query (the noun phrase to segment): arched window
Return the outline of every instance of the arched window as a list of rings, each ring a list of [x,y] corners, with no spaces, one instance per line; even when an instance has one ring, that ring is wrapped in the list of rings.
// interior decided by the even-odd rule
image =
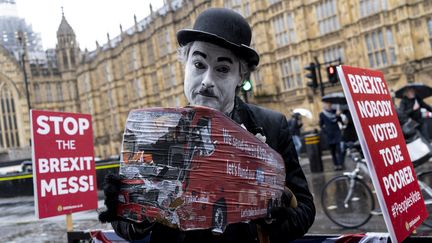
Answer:
[[[64,68],[67,69],[69,68],[68,58],[66,50],[62,50],[63,62]]]
[[[17,114],[15,106],[15,101],[10,90],[7,85],[3,85],[0,89],[0,146],[4,148],[11,148],[20,146],[19,139],[17,121]]]
[[[70,52],[71,65],[74,66],[75,66],[76,62],[75,64],[75,55],[73,51]]]

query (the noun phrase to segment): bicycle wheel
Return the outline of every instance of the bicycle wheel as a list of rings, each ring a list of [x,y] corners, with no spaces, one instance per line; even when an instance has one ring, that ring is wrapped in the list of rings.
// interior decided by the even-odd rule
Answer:
[[[423,185],[420,185],[421,192],[425,202],[426,208],[429,214],[428,218],[422,223],[427,226],[432,228],[432,171],[426,171],[428,172],[419,173],[418,175],[419,185],[422,181]]]
[[[359,227],[367,223],[372,216],[371,212],[374,208],[374,200],[373,195],[369,187],[362,180],[358,179],[351,180],[348,176],[343,175],[335,177],[325,184],[321,194],[321,204],[324,212],[330,220],[336,224],[345,228],[354,228]]]

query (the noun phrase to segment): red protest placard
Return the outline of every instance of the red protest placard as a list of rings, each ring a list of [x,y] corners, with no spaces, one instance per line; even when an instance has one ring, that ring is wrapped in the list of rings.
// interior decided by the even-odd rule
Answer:
[[[428,217],[427,211],[417,182],[417,178],[407,149],[405,141],[393,103],[385,81],[382,72],[346,66],[338,66],[337,70],[354,122],[362,149],[366,159],[373,184],[376,190],[379,203],[381,207],[386,225],[393,242],[401,242]]]
[[[39,219],[43,218],[60,215],[97,208],[97,195],[93,140],[93,135],[90,115],[47,111],[35,110],[31,110],[31,131],[32,139],[33,177],[36,215]]]

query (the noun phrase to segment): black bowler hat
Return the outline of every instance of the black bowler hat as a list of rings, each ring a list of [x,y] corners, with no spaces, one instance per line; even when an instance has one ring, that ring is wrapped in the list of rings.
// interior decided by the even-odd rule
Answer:
[[[186,29],[180,30],[177,34],[177,40],[181,47],[192,41],[202,41],[211,43],[229,49],[242,58],[251,66],[257,66],[259,62],[259,57],[257,52],[250,47],[251,37],[252,35],[250,26],[242,16],[233,10],[222,8],[211,8],[204,11],[198,16],[192,29]]]

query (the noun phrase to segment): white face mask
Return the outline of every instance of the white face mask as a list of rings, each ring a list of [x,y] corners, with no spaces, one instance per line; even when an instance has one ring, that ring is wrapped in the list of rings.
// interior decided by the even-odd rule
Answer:
[[[210,107],[225,113],[231,112],[234,106],[235,93],[236,87],[241,85],[241,80],[239,67],[240,67],[239,59],[229,50],[210,43],[197,41],[191,46],[185,66],[184,91],[186,97],[191,105],[197,105]]]

